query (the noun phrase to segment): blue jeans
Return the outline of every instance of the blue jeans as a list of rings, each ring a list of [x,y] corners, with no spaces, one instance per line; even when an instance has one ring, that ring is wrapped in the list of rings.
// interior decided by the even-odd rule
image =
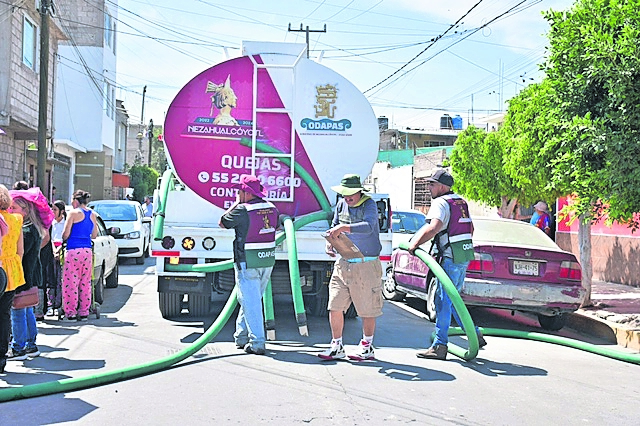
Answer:
[[[238,290],[238,300],[240,307],[236,323],[236,331],[233,336],[237,345],[244,345],[249,342],[253,348],[265,349],[265,336],[262,298],[270,278],[273,267],[257,268],[246,268],[246,263],[241,261],[240,265],[234,264],[236,283]]]
[[[450,326],[452,311],[456,320],[462,327],[462,323],[455,309],[452,309],[452,302],[438,279],[438,284],[435,298],[436,318],[435,330],[436,336],[432,346],[439,345],[448,345],[448,330]],[[455,264],[451,258],[445,257],[442,264],[442,268],[451,280],[458,291],[461,292],[463,286],[467,268],[469,262]],[[476,332],[479,333],[479,330],[476,326]]]
[[[36,321],[32,306],[27,308],[17,309],[11,309],[11,319],[13,339],[11,345],[14,350],[22,350],[34,347],[37,334]]]

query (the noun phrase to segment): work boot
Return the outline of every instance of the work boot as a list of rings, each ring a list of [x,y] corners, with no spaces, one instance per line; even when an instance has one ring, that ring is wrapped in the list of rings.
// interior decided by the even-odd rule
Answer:
[[[264,355],[265,355],[265,348],[255,347],[249,343],[247,343],[244,348],[244,350],[247,354]]]
[[[479,348],[482,348],[486,346],[487,344],[487,343],[483,336],[482,332],[479,332],[477,336],[478,336],[478,340]]]
[[[416,354],[417,357],[422,358],[431,359],[446,360],[448,350],[447,345],[442,345],[438,344],[438,345],[433,346],[428,349],[424,352],[420,352]]]

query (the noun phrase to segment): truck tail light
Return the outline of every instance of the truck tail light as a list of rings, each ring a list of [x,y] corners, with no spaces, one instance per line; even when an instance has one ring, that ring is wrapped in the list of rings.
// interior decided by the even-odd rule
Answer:
[[[164,259],[164,263],[167,264],[171,265],[186,264],[197,264],[197,258],[178,257],[172,256],[170,257],[165,257]]]
[[[494,264],[493,259],[491,255],[486,253],[479,253],[475,252],[475,259],[470,262],[467,269],[468,272],[481,273],[494,273]]]
[[[560,278],[577,281],[581,281],[581,268],[579,262],[563,261],[560,268]]]

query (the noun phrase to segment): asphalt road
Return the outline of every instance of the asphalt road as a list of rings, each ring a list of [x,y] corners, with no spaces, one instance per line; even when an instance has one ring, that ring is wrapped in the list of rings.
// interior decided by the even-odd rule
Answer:
[[[168,370],[134,379],[94,388],[24,400],[7,402],[0,404],[0,425],[79,424],[121,425],[224,424],[310,424],[314,425],[441,424],[485,425],[540,424],[601,424],[636,425],[640,416],[640,366],[617,361],[570,348],[523,340],[487,337],[488,346],[470,363],[450,355],[447,362],[417,359],[414,352],[427,346],[433,326],[406,304],[386,303],[375,334],[376,362],[322,361],[315,355],[326,347],[330,339],[329,325],[325,318],[309,317],[309,337],[299,337],[291,303],[285,300],[276,300],[277,341],[267,344],[267,356],[248,355],[234,348],[232,320],[215,339],[194,356]],[[157,307],[156,283],[151,258],[144,265],[122,264],[119,288],[107,289],[101,318],[82,325],[64,325],[52,320],[40,325],[38,343],[43,355],[30,361],[9,363],[6,374],[0,375],[0,387],[35,384],[72,377],[80,377],[160,359],[192,343],[214,319],[215,313],[205,319],[169,321],[162,319]],[[535,319],[503,312],[474,310],[472,315],[481,326],[538,330]],[[359,320],[349,320],[344,328],[347,350],[355,348],[361,333]],[[563,330],[565,336],[598,342],[571,330]],[[219,310],[225,300],[221,296],[214,309]]]

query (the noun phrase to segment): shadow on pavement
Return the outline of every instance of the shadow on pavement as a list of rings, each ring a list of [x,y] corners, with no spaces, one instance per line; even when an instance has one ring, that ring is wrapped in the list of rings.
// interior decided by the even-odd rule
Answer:
[[[441,371],[434,370],[420,366],[389,362],[378,359],[367,361],[351,361],[347,359],[341,360],[323,360],[317,357],[317,352],[301,351],[284,351],[272,350],[273,346],[281,344],[277,342],[272,344],[267,349],[267,356],[279,361],[290,363],[304,364],[323,365],[330,366],[339,363],[350,363],[357,367],[370,368],[377,369],[379,373],[384,375],[391,379],[409,381],[451,381],[455,380],[455,376]],[[291,346],[291,342],[284,342],[282,346]]]
[[[473,370],[490,377],[507,376],[546,376],[548,372],[542,369],[534,367],[521,365],[517,364],[496,362],[481,358],[476,358],[471,361],[466,361],[456,358],[455,361],[465,367]]]
[[[78,421],[99,407],[88,403],[81,399],[66,397],[63,393],[47,396],[46,408],[41,406],[37,409],[34,409],[34,400],[30,399],[6,402],[2,404],[7,408],[11,408],[11,412],[5,412],[2,417],[3,423],[8,425],[37,426],[45,424],[57,424]]]

